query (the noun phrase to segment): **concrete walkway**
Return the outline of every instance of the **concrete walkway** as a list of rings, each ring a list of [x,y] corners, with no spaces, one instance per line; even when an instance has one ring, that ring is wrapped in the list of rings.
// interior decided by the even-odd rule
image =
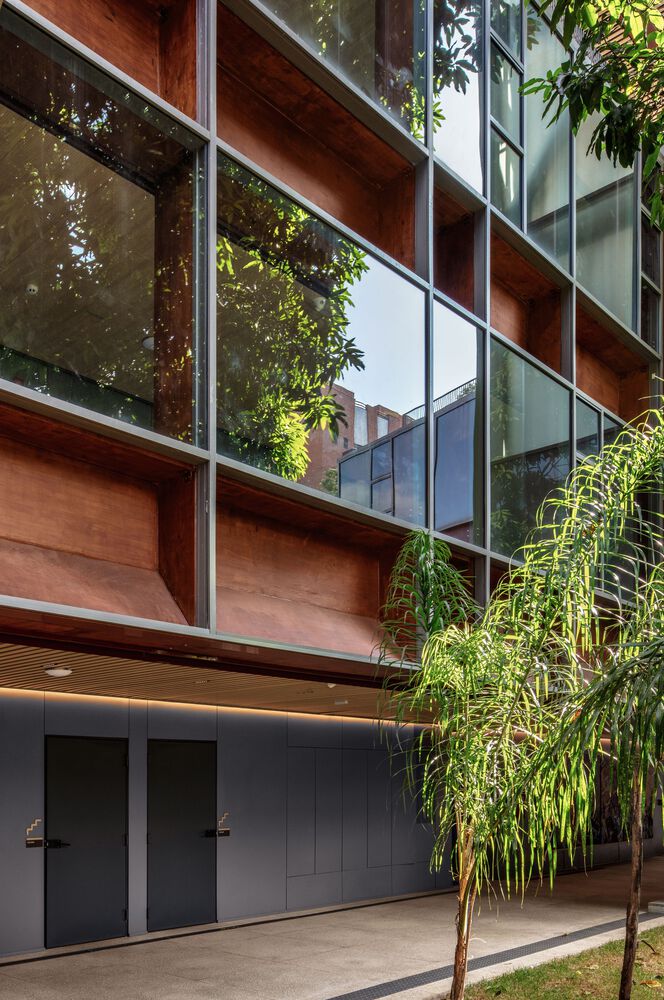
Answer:
[[[0,997],[4,1000],[328,1000],[358,993],[351,1000],[370,1000],[389,995],[405,1000],[431,1000],[445,995],[449,981],[440,977],[453,956],[455,895],[445,894],[220,930],[216,929],[177,938],[155,939],[71,955],[0,965]],[[520,899],[483,906],[475,925],[470,962],[484,966],[471,973],[470,980],[491,977],[516,966],[532,965],[587,948],[621,936],[629,868],[622,866],[599,870],[590,875],[561,876],[552,896],[547,889],[531,890],[522,906]],[[646,862],[643,902],[664,898],[664,856]],[[529,953],[516,956],[504,952],[530,945]],[[648,922],[648,926],[664,925],[664,916]],[[421,986],[412,978],[430,972]],[[581,940],[574,940],[574,932],[588,930]],[[571,940],[555,940],[562,934]]]

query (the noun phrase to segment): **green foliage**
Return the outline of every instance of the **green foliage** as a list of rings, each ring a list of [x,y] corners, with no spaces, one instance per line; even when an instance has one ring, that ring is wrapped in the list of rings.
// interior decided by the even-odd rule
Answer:
[[[559,731],[553,735],[556,746],[564,745],[571,754],[609,754],[625,823],[629,818],[635,773],[639,776],[641,798],[645,799],[649,775],[661,768],[664,757],[664,581],[664,520],[661,513],[664,494],[664,415],[658,407],[625,431],[594,460],[582,464],[570,477],[564,489],[548,499],[538,514],[538,527],[522,551],[524,562],[504,595],[522,615],[536,621],[551,608],[549,653],[584,670],[585,683],[565,705]]]
[[[577,828],[589,824],[591,795],[587,763],[567,757],[556,763],[555,782],[549,769],[539,769],[541,746],[558,717],[562,699],[578,679],[565,665],[552,668],[544,658],[542,642],[533,647],[533,632],[512,617],[514,605],[505,599],[481,612],[469,596],[464,576],[450,563],[449,548],[420,531],[409,537],[395,567],[383,617],[382,662],[403,667],[393,699],[397,718],[403,722],[413,718],[431,722],[421,732],[409,759],[408,775],[413,786],[420,781],[424,811],[433,824],[436,837],[432,863],[439,868],[455,832],[457,846],[451,869],[459,881],[465,876],[475,893],[503,873],[508,886],[524,888],[534,869],[543,874],[546,865],[555,872],[557,846],[562,842],[574,851]],[[559,768],[566,768],[565,784],[559,782]]]
[[[643,152],[645,178],[651,182],[650,209],[654,221],[661,226],[664,221],[664,179],[656,167],[664,146],[664,18],[659,2],[655,0],[545,0],[540,9],[549,17],[552,30],[560,31],[566,48],[571,48],[568,58],[544,78],[530,80],[524,87],[524,93],[541,93],[545,103],[545,113],[557,118],[568,108],[575,132],[587,117],[596,116],[597,120],[588,149],[599,158],[605,153],[615,162],[627,167],[632,165],[639,150]]]
[[[220,426],[224,428],[224,448],[231,454],[289,479],[301,479],[308,467],[307,439],[312,429],[325,428],[335,437],[346,423],[345,413],[332,388],[348,368],[363,369],[362,352],[347,332],[352,304],[351,289],[368,268],[364,253],[285,197],[228,160],[219,179],[224,228],[217,241],[217,294],[221,335],[218,350],[218,409]]]

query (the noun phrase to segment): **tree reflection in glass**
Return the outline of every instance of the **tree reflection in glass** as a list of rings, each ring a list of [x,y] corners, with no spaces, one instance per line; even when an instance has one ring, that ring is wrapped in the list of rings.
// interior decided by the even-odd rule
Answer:
[[[285,478],[371,506],[373,496],[383,512],[393,512],[392,483],[383,482],[377,487],[371,470],[377,465],[368,459],[353,466],[362,476],[352,473],[350,459],[412,422],[409,412],[424,400],[424,338],[423,293],[296,204],[231,160],[220,156],[217,259],[218,346],[218,449],[222,454]]]
[[[196,359],[193,298],[195,149],[200,145],[183,130],[5,9],[0,15],[0,127],[4,139],[0,151],[3,179],[0,195],[0,292],[4,303],[0,345],[0,374],[9,381],[184,440],[193,440],[192,413]]]

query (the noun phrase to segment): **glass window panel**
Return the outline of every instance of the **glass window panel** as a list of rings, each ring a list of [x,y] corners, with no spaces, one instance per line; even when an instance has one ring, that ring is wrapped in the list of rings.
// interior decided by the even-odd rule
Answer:
[[[578,282],[630,328],[633,324],[634,216],[634,175],[632,169],[615,165],[604,155],[599,162],[594,154],[585,155],[596,121],[593,116],[582,124],[576,139],[577,217],[576,263]]]
[[[642,214],[641,221],[642,242],[641,247],[642,261],[641,266],[642,270],[657,287],[661,287],[661,261],[660,257],[661,241],[661,231],[651,224],[647,217]]]
[[[424,139],[424,115],[425,21],[424,5],[412,0],[395,0],[389,3],[368,3],[364,0],[327,0],[323,3],[306,0],[265,0],[265,5],[324,60],[329,63],[387,112],[419,138]]]
[[[385,444],[372,448],[372,478],[377,479],[391,474],[392,470],[392,449],[391,442],[386,442]]]
[[[391,514],[393,511],[393,489],[392,478],[391,476],[373,483],[372,488],[372,508],[382,513]]]
[[[478,191],[483,192],[482,139],[482,39],[481,4],[475,0],[436,0],[434,7],[434,153]]]
[[[517,56],[521,56],[521,38],[522,34],[521,21],[521,0],[491,0],[491,26],[504,42]]]
[[[570,138],[569,121],[567,113],[553,124],[542,117],[545,107],[541,94],[532,94],[525,98],[527,152],[526,150],[528,232],[535,242],[569,270],[569,195]],[[533,22],[529,32],[526,68],[526,78],[544,78],[549,70],[557,68],[565,58],[564,48],[551,33],[545,22],[538,17]]]
[[[416,524],[424,524],[426,515],[426,487],[425,464],[422,458],[425,448],[425,422],[421,420],[404,429],[393,437],[394,487],[394,513],[397,518]]]
[[[502,139],[496,132],[492,131],[491,136],[491,200],[495,207],[517,226],[521,224],[520,173],[520,157],[507,142]]]
[[[529,530],[534,526],[537,509],[548,494],[564,482],[570,468],[570,395],[567,389],[496,340],[491,342],[490,442],[491,494],[491,547],[499,553],[510,555],[523,543]]]
[[[351,456],[338,466],[338,471],[334,470],[337,478],[339,495],[346,500],[364,507],[371,507],[371,452],[368,450]]]
[[[521,76],[508,60],[502,55],[496,46],[491,47],[491,114],[513,140],[520,143],[521,135],[520,94]]]
[[[600,415],[598,411],[581,400],[577,398],[576,403],[576,450],[578,455],[584,458],[598,454],[600,447]]]
[[[197,437],[193,424],[193,402],[197,372],[194,302],[194,233],[195,151],[199,143],[171,121],[6,9],[0,11],[0,112],[2,183],[0,194],[0,295],[4,307],[0,338],[0,377],[117,419],[189,441]]]
[[[218,450],[224,455],[316,489],[336,493],[339,473],[353,452],[384,438],[385,420],[391,435],[412,425],[424,399],[424,294],[403,278],[233,161],[219,156],[218,296]],[[368,450],[366,503],[371,480],[370,455]],[[424,467],[424,446],[416,460]]]
[[[659,351],[661,304],[661,296],[647,282],[642,280],[641,287],[641,338],[653,348]]]
[[[355,445],[366,445],[368,442],[368,430],[367,409],[365,405],[356,402],[354,406],[353,419],[353,437]]]
[[[622,425],[618,422],[605,414],[603,420],[603,445],[613,444],[618,436],[622,429]]]
[[[440,303],[436,303],[434,309],[434,417],[435,439],[434,492],[434,526],[437,530],[480,545],[482,540],[482,414],[481,362],[482,334],[474,326]]]

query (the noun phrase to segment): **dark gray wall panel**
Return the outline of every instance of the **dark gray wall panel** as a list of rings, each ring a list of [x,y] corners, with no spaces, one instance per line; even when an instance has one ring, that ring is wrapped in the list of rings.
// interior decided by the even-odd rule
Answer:
[[[292,876],[314,875],[316,869],[316,751],[312,749],[298,748],[289,748],[287,752],[288,764],[287,851],[287,875]]]
[[[219,919],[281,912],[286,909],[286,887],[287,717],[276,714],[256,714],[219,710],[219,729],[221,736],[221,811],[230,811],[227,823],[231,830],[231,836],[218,841],[219,896],[218,905]]]
[[[344,870],[366,868],[367,864],[367,755],[365,750],[343,750],[343,845],[342,862]]]
[[[342,742],[342,722],[338,719],[317,719],[310,716],[299,716],[290,714],[288,718],[288,740],[289,746],[332,748],[341,748]]]
[[[397,865],[392,867],[392,894],[395,895],[434,890],[436,886],[435,875],[429,870],[429,866],[427,862],[408,865]]]
[[[338,904],[342,901],[342,876],[340,872],[307,876],[289,877],[287,881],[287,910],[298,910]]]
[[[45,734],[50,735],[58,735],[109,738],[127,738],[129,727],[129,699],[76,698],[46,692],[45,699]]]
[[[390,866],[382,868],[370,868],[343,872],[343,902],[350,902],[375,898],[382,898],[389,897],[392,893],[392,870]]]
[[[44,735],[44,695],[17,693],[0,696],[0,955],[39,949],[44,946],[44,850],[25,848],[26,829],[37,819],[42,820],[34,829],[33,836],[44,836],[44,775],[43,771]]]
[[[398,865],[429,862],[433,845],[433,834],[429,824],[420,822],[418,818],[417,804],[411,792],[404,787],[403,762],[399,763],[400,757],[395,757],[393,763],[392,792],[392,864]]]
[[[316,767],[315,780],[316,818],[315,833],[315,869],[316,873],[337,872],[341,870],[342,858],[342,819],[343,807],[342,784],[342,752],[337,749],[316,749],[315,754]]]
[[[370,868],[377,868],[391,865],[391,795],[390,756],[386,750],[369,750],[367,754],[367,863]]]
[[[369,749],[378,748],[385,745],[380,724],[368,721],[344,720],[342,724],[342,735],[343,747],[349,749]]]
[[[164,703],[148,702],[148,738],[154,739],[194,740],[212,741],[217,738],[217,716],[216,709],[200,707],[184,707],[180,705],[171,705]]]
[[[148,708],[147,702],[131,701],[129,708],[129,760],[128,783],[128,928],[130,936],[146,933],[147,929],[146,913],[147,907],[147,717]]]

